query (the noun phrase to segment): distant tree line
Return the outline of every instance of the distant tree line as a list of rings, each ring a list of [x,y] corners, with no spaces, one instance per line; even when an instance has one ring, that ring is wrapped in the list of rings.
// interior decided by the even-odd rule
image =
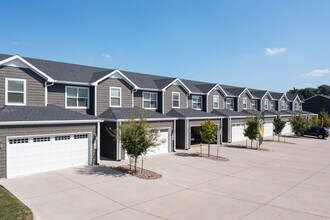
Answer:
[[[315,88],[305,88],[301,89],[293,88],[293,89],[288,91],[289,94],[298,94],[301,99],[306,99],[313,96],[317,94],[321,94],[325,95],[330,96],[330,85],[329,85],[323,84],[325,85],[320,85],[319,87]]]

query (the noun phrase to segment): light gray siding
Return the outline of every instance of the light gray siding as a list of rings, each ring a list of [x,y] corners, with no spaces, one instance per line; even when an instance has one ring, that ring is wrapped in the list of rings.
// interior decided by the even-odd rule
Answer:
[[[86,132],[92,132],[93,135],[96,135],[97,128],[96,124],[89,124],[73,125],[68,124],[66,125],[60,125],[26,126],[0,126],[0,143],[2,147],[0,149],[0,178],[6,178],[6,166],[7,162],[6,153],[6,138],[11,136],[15,136],[38,135],[43,135],[61,133],[61,134],[65,133]]]
[[[180,94],[180,108],[187,108],[187,97],[186,92],[181,86],[175,85],[171,85],[164,93],[164,114],[167,114],[172,108],[172,92],[179,92]]]
[[[243,99],[246,98],[247,100],[247,108],[245,109],[251,109],[251,99],[247,93],[243,93],[239,98],[239,104],[238,108],[239,107],[238,111],[241,112],[243,109]]]
[[[202,109],[200,110],[205,111],[206,111],[206,95],[195,95],[197,96],[201,96],[202,98]],[[195,96],[192,94],[188,96],[188,108],[193,108],[192,101],[192,96]]]
[[[265,104],[264,104],[266,99],[267,101],[268,99],[268,111],[270,108],[270,103],[271,97],[270,99],[269,95],[268,95],[264,96],[265,97],[261,100],[260,107],[261,105],[261,110],[265,110]]]
[[[68,86],[75,87],[75,86],[60,84],[55,84],[53,85],[48,87],[48,104],[59,106],[65,108],[65,94],[66,90],[65,87]],[[94,114],[94,88],[92,87],[87,87],[77,86],[80,87],[85,88],[89,88],[89,94],[90,100],[89,98],[90,105],[89,109],[83,109],[71,108],[67,108],[73,111],[85,114]]]
[[[224,109],[224,97],[222,93],[218,90],[214,89],[215,90],[212,90],[208,96],[208,112],[210,112],[214,109],[213,106],[213,97],[214,95],[218,95],[219,97],[219,109]]]
[[[45,79],[44,79],[31,70],[26,68],[21,68],[5,66],[0,66],[0,106],[4,106],[5,104],[5,80],[6,78],[10,78],[25,79],[26,81],[26,106],[45,106]]]
[[[110,87],[120,87],[121,89],[121,103],[121,107],[132,107],[132,87],[125,81],[121,79],[109,78],[101,82],[97,87],[97,115],[99,115],[105,111],[110,107]]]

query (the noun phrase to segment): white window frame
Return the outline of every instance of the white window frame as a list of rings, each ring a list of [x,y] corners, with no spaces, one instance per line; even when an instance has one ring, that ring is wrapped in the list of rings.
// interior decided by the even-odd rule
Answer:
[[[110,85],[109,90],[109,106],[112,107],[122,107],[122,88],[120,87],[111,87]],[[120,93],[119,100],[120,98],[120,105],[112,105],[111,102],[111,98],[119,98],[117,97],[112,97],[111,94],[111,90],[113,89],[119,89]]]
[[[9,78],[5,78],[5,105],[20,106],[25,106],[26,104],[26,95],[27,97],[26,90],[26,81],[25,79]],[[9,91],[8,90],[8,81],[19,81],[24,83],[23,99],[23,103],[9,103],[8,100],[8,92],[11,92]],[[13,92],[14,93],[22,93],[20,92],[15,92],[17,91]]]
[[[85,87],[69,86],[65,86],[65,108],[70,109],[89,109],[90,107],[90,91],[89,87]],[[78,91],[77,93],[77,97],[68,97],[67,94],[67,90],[68,88],[72,88],[77,89],[77,91],[80,89],[86,89],[87,91],[87,107],[73,106],[67,106],[67,98],[75,98],[79,99],[78,95],[79,93]]]
[[[156,92],[142,92],[142,107],[145,109],[150,109],[154,110],[158,109],[158,93]],[[145,107],[144,104],[145,101],[151,102],[152,101],[151,98],[151,94],[156,94],[156,107],[154,108],[150,107],[150,108]],[[149,94],[150,98],[151,99],[147,100],[144,98],[144,94]]]
[[[247,98],[245,97],[243,97],[242,105],[242,109],[247,109]],[[245,104],[245,108],[244,106]],[[244,102],[245,102],[245,103],[244,104]]]
[[[281,110],[284,110],[285,108],[285,101],[283,99],[281,102]]]
[[[264,109],[267,110],[268,110],[268,99],[265,99],[264,102]]]
[[[252,100],[251,103],[251,109],[256,110],[258,109],[258,101],[256,100]],[[255,104],[254,105],[254,103],[255,103]]]
[[[275,101],[270,101],[270,110],[275,110]]]
[[[219,95],[213,95],[213,109],[219,109],[219,104],[220,100]],[[214,98],[217,97],[217,101],[215,102]],[[217,103],[217,105],[215,108],[215,103]]]
[[[181,105],[180,100],[180,93],[178,92],[172,92],[172,108],[180,108],[180,103]],[[174,94],[178,94],[178,102],[179,106],[175,106],[173,105],[174,101],[173,96],[174,98]]]
[[[235,106],[234,107],[235,103],[235,102],[234,98],[226,98],[226,109],[233,110],[234,110]],[[229,104],[228,100],[233,100],[233,107],[232,108],[228,108],[228,104]],[[230,103],[231,105],[231,102]]]
[[[202,110],[203,106],[203,97],[198,95],[192,95],[192,108],[196,110]],[[194,98],[196,98],[201,101],[200,102],[201,107],[199,108],[194,108],[194,104],[197,104],[198,106],[199,102],[194,101]]]

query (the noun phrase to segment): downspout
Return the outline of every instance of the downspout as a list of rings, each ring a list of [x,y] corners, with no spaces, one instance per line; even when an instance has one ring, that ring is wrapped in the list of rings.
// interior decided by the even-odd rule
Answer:
[[[136,90],[138,89],[134,88],[132,90],[132,108],[134,108],[134,93],[138,91]],[[143,98],[143,97],[142,96],[142,98]]]
[[[48,87],[53,86],[55,82],[53,82],[49,85],[47,84],[47,80],[45,83],[45,106],[48,106]]]

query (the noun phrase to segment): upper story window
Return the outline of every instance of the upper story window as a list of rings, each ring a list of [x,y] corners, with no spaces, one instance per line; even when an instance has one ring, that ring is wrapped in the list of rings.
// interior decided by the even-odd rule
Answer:
[[[89,88],[77,87],[66,86],[66,107],[69,108],[89,108]]]
[[[242,108],[245,109],[247,109],[247,98],[244,97],[243,100],[243,104]]]
[[[227,98],[226,101],[226,108],[230,110],[234,110],[234,99],[232,98]]]
[[[271,110],[275,110],[275,101],[271,101],[270,104],[270,108]]]
[[[219,95],[213,95],[213,109],[219,109]]]
[[[281,102],[281,110],[284,110],[285,106],[285,101],[283,99]]]
[[[298,110],[298,103],[296,101],[294,104],[294,110]]]
[[[175,108],[180,108],[180,93],[178,92],[172,92],[172,107]]]
[[[193,109],[200,110],[202,109],[202,96],[197,96],[193,95],[192,98],[192,105]]]
[[[289,110],[290,110],[290,106],[289,102],[286,102],[286,109]]]
[[[258,106],[257,105],[257,100],[252,100],[252,104],[251,102],[252,108],[253,110],[257,110]]]
[[[268,100],[266,98],[264,101],[264,109],[267,110],[268,110]]]
[[[26,80],[20,79],[18,79],[6,78],[5,91],[6,89],[5,94],[6,98],[5,99],[5,104],[8,105],[26,105]]]
[[[157,93],[153,92],[143,92],[143,108],[148,109],[157,109],[158,95]]]
[[[121,88],[119,87],[110,87],[110,107],[121,107]]]

